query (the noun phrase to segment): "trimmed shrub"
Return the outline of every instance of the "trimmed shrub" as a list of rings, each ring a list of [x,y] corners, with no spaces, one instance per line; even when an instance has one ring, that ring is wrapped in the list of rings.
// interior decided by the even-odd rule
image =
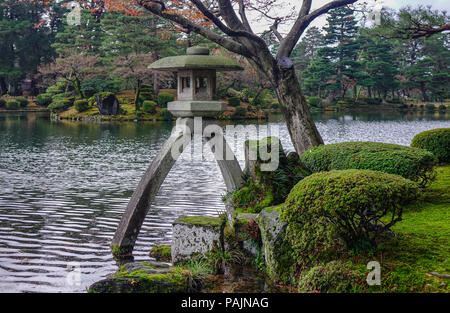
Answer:
[[[36,99],[36,103],[40,106],[48,106],[52,101],[52,96],[49,94],[39,94]]]
[[[366,169],[375,170],[402,176],[411,180],[421,183],[423,186],[434,179],[435,175],[433,167],[437,161],[432,153],[425,150],[392,144],[372,142],[344,142],[334,144],[322,145],[312,148],[301,155],[301,161],[313,172],[317,172],[333,170],[356,169]]]
[[[23,108],[27,106],[29,102],[28,99],[27,99],[23,97],[17,97],[15,100],[18,102],[19,106]]]
[[[16,100],[10,100],[6,102],[6,109],[11,110],[15,110],[19,109],[20,105],[19,104]]]
[[[352,249],[357,251],[366,250],[376,245],[378,239],[396,223],[401,220],[403,206],[417,199],[419,192],[418,184],[399,176],[370,170],[335,170],[328,172],[316,173],[301,180],[291,191],[285,203],[281,209],[281,220],[288,224],[286,237],[292,246],[294,255],[299,263],[330,259],[333,254],[343,248]],[[385,220],[380,220],[384,217],[389,217]]]
[[[443,104],[439,105],[439,106],[438,110],[443,112],[444,111],[448,110],[447,109],[446,105]]]
[[[425,109],[428,111],[434,111],[436,109],[434,104],[429,103],[425,105]]]
[[[158,94],[158,98],[157,100],[158,106],[163,107],[161,108],[165,108],[167,107],[167,103],[170,102],[174,101],[175,97],[171,94],[169,93],[161,92]]]
[[[238,106],[240,107],[237,107],[233,115],[233,118],[244,118],[246,115],[247,111],[244,107]]]
[[[47,95],[48,94],[51,94],[52,96],[56,94],[64,93],[65,87],[66,85],[67,84],[61,81],[59,81],[53,85],[49,86],[46,90]]]
[[[305,292],[309,293],[317,291],[321,293],[345,293],[354,290],[364,278],[360,273],[352,269],[348,264],[337,261],[332,261],[324,265],[315,266],[304,272],[299,276],[298,292]]]
[[[74,101],[74,105],[75,109],[79,112],[81,112],[85,111],[89,109],[89,103],[88,99],[82,99]]]
[[[144,85],[141,86],[140,94],[140,98],[143,102],[147,100],[153,100],[154,98],[154,90],[152,86]]]
[[[2,108],[6,106],[6,100],[1,98],[0,99],[0,108]]]
[[[316,107],[320,107],[321,103],[322,103],[322,99],[318,97],[309,97],[308,102],[310,105],[311,106]]]
[[[69,98],[65,98],[63,99],[59,99],[55,101],[52,102],[47,108],[53,112],[62,111],[68,108],[73,105],[73,100]]]
[[[422,132],[416,135],[413,139],[411,145],[413,147],[427,150],[435,155],[440,163],[450,163],[450,128],[440,128]]]
[[[276,110],[280,109],[281,106],[280,105],[278,101],[274,101],[273,103],[272,101],[271,108],[271,109]]]
[[[240,98],[238,97],[232,97],[228,98],[228,105],[234,107],[239,107],[240,105]]]
[[[161,110],[160,113],[161,118],[165,121],[171,121],[173,118],[173,116],[171,112],[165,108]]]
[[[144,101],[142,107],[143,111],[147,113],[154,114],[156,113],[156,106],[157,106],[156,102],[152,101]]]

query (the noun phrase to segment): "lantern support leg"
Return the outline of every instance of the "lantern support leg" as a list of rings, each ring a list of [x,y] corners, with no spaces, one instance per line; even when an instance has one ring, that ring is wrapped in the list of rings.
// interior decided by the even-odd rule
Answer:
[[[116,231],[111,244],[113,255],[118,257],[131,256],[136,240],[142,225],[152,203],[164,180],[176,161],[178,156],[182,153],[183,145],[178,146],[179,151],[174,159],[172,151],[178,145],[185,134],[186,127],[192,125],[193,119],[187,118],[181,119],[180,117],[177,121],[177,126],[172,134],[155,157],[141,179],[128,204]]]
[[[192,139],[192,132],[194,123],[192,118],[179,118],[175,130],[151,163],[138,185],[131,198],[124,213],[113,238],[111,248],[112,246],[113,255],[120,258],[131,256],[138,235],[145,218],[163,182],[183,150]],[[222,174],[228,192],[231,192],[242,187],[243,183],[241,168],[233,152],[221,132],[214,133],[214,136],[205,136],[213,152]],[[177,153],[172,153],[174,149],[178,149]]]

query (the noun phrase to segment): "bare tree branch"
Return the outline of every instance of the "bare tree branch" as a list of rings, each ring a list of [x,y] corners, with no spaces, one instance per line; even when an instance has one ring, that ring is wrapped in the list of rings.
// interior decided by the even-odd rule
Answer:
[[[276,19],[274,23],[270,28],[270,29],[274,34],[280,42],[282,42],[284,38],[283,37],[278,31],[278,26],[281,21],[281,19]]]
[[[247,18],[245,11],[245,7],[244,0],[240,0],[238,1],[239,5],[239,13],[241,17],[241,19],[245,27],[249,32],[254,33]]]
[[[331,10],[339,7],[357,2],[357,0],[338,0],[332,1],[313,11],[309,13],[311,6],[311,0],[304,0],[303,4],[298,17],[295,23],[290,31],[281,44],[277,54],[277,58],[284,57],[288,57],[294,48],[298,41],[304,31],[314,19],[321,15],[326,13]]]
[[[154,14],[162,17],[166,19],[174,22],[180,25],[190,31],[197,33],[222,46],[231,51],[247,57],[253,56],[252,54],[245,46],[238,42],[229,38],[225,37],[195,23],[177,14],[171,13],[168,11],[163,9],[164,6],[157,1],[140,0],[138,3],[145,8]]]

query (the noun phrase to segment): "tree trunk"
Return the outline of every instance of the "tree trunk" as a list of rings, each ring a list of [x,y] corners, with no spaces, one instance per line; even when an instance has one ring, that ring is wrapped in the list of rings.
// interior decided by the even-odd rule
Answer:
[[[425,83],[423,82],[420,83],[420,88],[422,93],[423,99],[423,101],[429,101],[429,99],[426,92]]]
[[[140,98],[139,100],[140,94],[142,81],[139,78],[137,81],[137,85],[136,89],[134,102],[135,106],[135,109],[136,115],[140,108]]]
[[[280,70],[276,77],[272,77],[274,86],[284,115],[289,133],[293,144],[296,151],[299,155],[312,147],[317,146],[324,143],[322,138],[319,133],[309,111],[306,100],[301,91],[301,87],[296,75],[293,67],[286,70]]]
[[[1,77],[0,80],[0,96],[1,96],[7,93],[8,91],[8,89],[5,81],[3,77]]]

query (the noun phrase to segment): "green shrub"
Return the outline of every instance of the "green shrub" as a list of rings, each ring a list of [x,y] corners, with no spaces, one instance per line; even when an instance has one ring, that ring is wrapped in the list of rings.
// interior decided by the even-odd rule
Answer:
[[[376,242],[392,225],[401,220],[403,206],[418,198],[419,190],[418,185],[410,180],[398,176],[370,170],[358,170],[350,169],[316,173],[301,180],[291,191],[285,203],[281,209],[281,220],[287,223],[287,231],[286,235],[292,247],[295,258],[301,263],[319,260],[325,260],[341,249],[345,248],[359,251],[374,247]]]
[[[6,109],[11,110],[15,110],[19,109],[20,105],[19,104],[16,100],[10,100],[6,102]]]
[[[160,116],[162,119],[163,120],[167,121],[171,121],[173,117],[172,113],[168,110],[165,108],[163,108],[160,112]]]
[[[276,110],[280,109],[280,105],[278,101],[274,101],[273,103],[272,101],[271,108],[271,109]]]
[[[23,97],[18,97],[15,99],[19,104],[19,106],[23,108],[27,106],[29,102],[28,99],[27,99]]]
[[[113,80],[106,80],[102,78],[92,78],[94,79],[84,80],[81,84],[81,90],[84,94],[84,96],[88,98],[99,92],[110,92],[115,93],[119,91],[120,90],[118,82]]]
[[[141,86],[140,94],[140,98],[143,102],[147,100],[153,100],[154,98],[154,90],[152,86],[144,85]]]
[[[69,98],[64,98],[66,99],[59,99],[55,101],[52,102],[47,108],[53,112],[62,111],[68,108],[73,105],[73,100]]]
[[[440,163],[450,163],[450,128],[440,128],[422,132],[416,135],[413,139],[411,145],[413,147],[427,150],[435,155]]]
[[[48,94],[51,94],[52,96],[57,94],[64,93],[65,88],[66,84],[64,82],[60,81],[59,81],[53,85],[49,86],[46,90],[47,95]]]
[[[246,108],[240,106],[238,107],[237,107],[233,115],[233,118],[241,118],[245,117],[247,112]]]
[[[1,98],[0,99],[0,108],[2,108],[6,106],[6,100]]]
[[[88,99],[82,99],[74,101],[74,105],[75,109],[79,112],[81,112],[85,111],[89,109],[89,103]]]
[[[154,114],[156,113],[156,106],[157,106],[156,102],[152,101],[144,101],[142,107],[143,111],[147,113]]]
[[[358,272],[352,269],[350,265],[337,261],[332,261],[323,265],[317,265],[301,273],[299,277],[298,292],[305,293],[305,292],[309,293],[317,291],[321,293],[346,293],[355,290],[364,277]]]
[[[157,98],[158,106],[165,108],[167,107],[167,103],[170,102],[174,101],[175,97],[171,94],[170,93],[160,92],[158,95],[158,100]]]
[[[443,104],[439,105],[439,109],[438,107],[439,111],[446,111],[447,109],[447,108],[445,104]]]
[[[310,105],[311,106],[316,107],[320,107],[321,103],[322,103],[322,99],[318,97],[309,97],[308,101]]]
[[[433,168],[436,160],[432,153],[424,150],[400,145],[372,142],[344,142],[335,144],[321,145],[313,148],[302,154],[301,161],[313,172],[327,171],[335,169],[339,170],[348,169],[365,169],[376,170],[392,174],[396,174],[425,185],[434,179],[435,173]]]
[[[230,97],[228,100],[228,105],[233,107],[237,107],[240,106],[240,98],[238,97]]]
[[[429,103],[425,105],[425,109],[428,111],[434,111],[435,109],[435,105],[430,103]]]
[[[36,99],[36,103],[40,106],[48,106],[52,101],[52,96],[49,94],[39,94]]]

